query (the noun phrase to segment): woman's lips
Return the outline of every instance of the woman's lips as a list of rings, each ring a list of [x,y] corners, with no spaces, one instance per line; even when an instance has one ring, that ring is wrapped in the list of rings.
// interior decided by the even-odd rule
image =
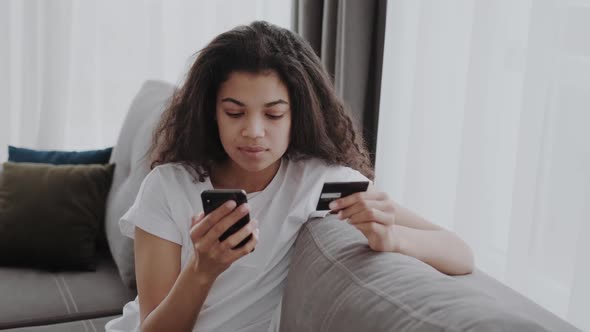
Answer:
[[[245,156],[251,158],[259,158],[268,150],[262,147],[239,147],[238,150]]]
[[[259,152],[267,150],[263,147],[258,146],[254,146],[252,147],[239,147],[239,149],[249,152]]]

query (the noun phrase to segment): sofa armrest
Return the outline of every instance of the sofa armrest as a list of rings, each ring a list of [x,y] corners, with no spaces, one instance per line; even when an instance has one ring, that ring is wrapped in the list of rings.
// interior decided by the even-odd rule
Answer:
[[[505,331],[541,331],[545,330],[576,331],[573,327],[539,307],[536,312],[542,316],[543,326],[537,323],[539,317],[531,316],[530,311],[513,309],[513,300],[504,301],[474,287],[473,279],[479,278],[478,273],[471,276],[471,281],[442,274],[430,266],[411,257],[395,253],[380,253],[372,251],[363,235],[350,225],[332,216],[324,218],[310,220],[302,229],[297,239],[283,297],[281,315],[281,331]],[[524,306],[537,306],[531,302],[519,302],[520,309]],[[520,296],[513,291],[515,298]]]

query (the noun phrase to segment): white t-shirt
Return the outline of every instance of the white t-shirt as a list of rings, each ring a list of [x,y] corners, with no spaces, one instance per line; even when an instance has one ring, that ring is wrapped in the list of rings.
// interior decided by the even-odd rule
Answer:
[[[216,279],[199,313],[194,331],[278,331],[281,299],[295,240],[299,230],[312,214],[316,217],[315,209],[324,182],[347,181],[364,181],[369,180],[359,172],[345,166],[329,166],[317,159],[294,161],[283,159],[277,173],[265,189],[260,192],[249,195],[250,217],[257,220],[260,233],[256,250],[236,261]],[[181,164],[166,164],[154,168],[143,181],[134,204],[119,221],[122,234],[133,238],[135,226],[164,239],[181,245],[181,269],[185,268],[194,249],[189,233],[191,217],[202,211],[200,195],[202,191],[213,188],[209,179],[204,182],[194,182],[189,172]],[[139,302],[137,297],[123,307],[123,316],[107,323],[105,331],[139,331]]]

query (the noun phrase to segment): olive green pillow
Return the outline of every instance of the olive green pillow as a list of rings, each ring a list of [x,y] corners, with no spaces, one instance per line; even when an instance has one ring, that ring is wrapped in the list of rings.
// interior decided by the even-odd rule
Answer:
[[[54,269],[94,270],[96,261],[96,242],[100,227],[104,220],[106,198],[111,185],[115,164],[101,165],[97,164],[85,165],[55,165],[35,163],[14,163],[8,162],[3,164],[4,169],[0,176],[0,266],[25,266]]]

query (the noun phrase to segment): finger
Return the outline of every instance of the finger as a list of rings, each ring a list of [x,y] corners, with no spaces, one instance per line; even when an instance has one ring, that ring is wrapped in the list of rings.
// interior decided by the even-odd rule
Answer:
[[[210,245],[214,245],[219,242],[219,238],[223,233],[240,219],[245,216],[249,213],[249,207],[246,202],[235,209],[229,214],[219,220],[200,240],[206,242]]]
[[[368,200],[377,200],[378,197],[380,197],[379,192],[359,192],[333,201],[328,205],[332,211],[338,211],[353,205],[354,204],[363,199]]]
[[[372,209],[377,209],[384,212],[393,212],[391,209],[390,204],[386,201],[365,200],[361,200],[349,207],[341,210],[337,214],[339,219],[346,219],[365,210]]]
[[[376,222],[384,225],[388,225],[392,223],[390,215],[384,212],[374,208],[369,208],[371,209],[364,210],[358,213],[353,215],[348,219],[348,223],[352,224],[352,225],[370,222]]]
[[[229,251],[229,256],[232,261],[232,262],[237,260],[242,257],[254,251],[255,248],[258,243],[259,239],[259,229],[255,229],[255,230],[252,234],[252,239],[249,240],[243,247],[239,248]]]
[[[373,186],[370,185],[368,190],[366,191],[375,194],[375,196],[374,196],[376,200],[389,200],[390,198],[388,194],[388,193],[381,191],[377,191],[377,189]]]
[[[368,223],[363,223],[355,224],[354,227],[358,229],[369,241],[373,241],[375,236],[378,236],[379,233],[383,231],[383,229],[387,226],[374,222],[366,222]]]
[[[243,227],[238,231],[224,240],[221,245],[224,250],[232,250],[246,238],[251,234],[257,229],[257,223],[255,220],[251,220],[248,224]]]
[[[191,228],[198,223],[203,219],[204,214],[205,213],[201,212],[196,216],[192,216],[191,219]]]
[[[194,243],[198,239],[202,238],[207,232],[225,216],[231,213],[236,206],[236,202],[232,200],[226,202],[210,213],[203,218],[202,222],[200,222],[194,230],[191,230],[191,237]]]
[[[220,257],[222,262],[229,264],[231,264],[238,259],[248,254],[253,251],[255,247],[258,242],[259,234],[259,230],[256,229],[255,231],[251,233],[252,237],[245,245],[240,248],[233,249],[224,249],[225,245],[218,243],[208,250],[216,256],[216,257]]]

